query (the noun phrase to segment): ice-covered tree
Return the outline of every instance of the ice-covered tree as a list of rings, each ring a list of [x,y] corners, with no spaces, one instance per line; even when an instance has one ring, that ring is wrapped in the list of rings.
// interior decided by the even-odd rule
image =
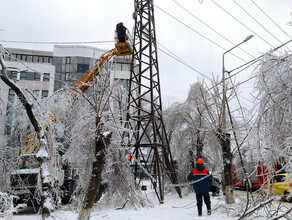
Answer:
[[[219,143],[213,139],[217,140],[214,132],[211,127],[209,116],[207,111],[212,111],[210,106],[206,108],[202,93],[207,93],[202,83],[195,83],[191,85],[186,101],[182,103],[175,103],[170,107],[164,111],[164,115],[166,127],[170,143],[174,151],[174,157],[177,161],[178,173],[181,180],[184,180],[187,174],[194,165],[197,158],[203,157],[209,169],[211,169],[220,166],[221,157],[220,156],[220,149],[215,145]]]
[[[53,184],[52,176],[50,172],[50,156],[48,150],[49,150],[49,146],[46,134],[45,133],[45,127],[43,119],[43,112],[40,112],[34,107],[39,105],[33,105],[21,87],[7,77],[7,67],[3,57],[4,57],[5,51],[1,44],[0,47],[0,61],[2,69],[1,72],[1,78],[5,84],[6,84],[13,90],[20,100],[30,120],[31,124],[32,124],[37,135],[38,141],[39,141],[37,157],[40,163],[41,185],[41,198],[42,218],[44,219],[48,217],[53,209],[54,209],[53,202],[52,188]]]
[[[255,72],[256,78],[256,89],[258,93],[257,98],[259,105],[259,110],[257,119],[258,139],[257,141],[258,145],[258,156],[259,161],[264,161],[269,168],[270,171],[273,172],[273,166],[277,163],[283,166],[283,169],[291,170],[291,159],[292,161],[291,148],[292,144],[291,139],[292,103],[292,67],[291,69],[292,61],[291,52],[270,52],[263,56]]]

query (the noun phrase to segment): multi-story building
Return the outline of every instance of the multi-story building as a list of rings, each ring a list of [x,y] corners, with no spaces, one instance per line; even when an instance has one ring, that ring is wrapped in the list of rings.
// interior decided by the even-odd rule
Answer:
[[[26,88],[33,92],[37,98],[47,97],[53,94],[53,92],[66,85],[70,85],[82,76],[86,70],[90,68],[101,55],[107,51],[105,50],[88,46],[70,45],[55,45],[53,51],[54,52],[7,48],[13,56],[5,56],[6,63],[8,68],[8,77],[17,81],[17,82],[22,88]],[[9,110],[12,102],[15,96],[14,91],[9,88],[1,79],[0,82],[0,95],[3,102],[0,102],[0,129],[0,135],[9,134],[11,121],[9,117]],[[129,56],[124,57],[114,57],[107,66],[114,66],[110,71],[111,81],[111,85],[117,81],[128,88],[129,84],[129,77],[131,60]],[[111,103],[112,107],[114,108],[115,104]]]
[[[36,98],[43,98],[48,96],[52,94],[54,90],[54,83],[55,71],[55,67],[53,63],[53,52],[22,49],[18,49],[8,48],[8,50],[12,55],[5,55],[4,59],[5,59],[7,67],[7,73],[8,77],[14,80],[23,88],[28,89],[34,94]],[[11,119],[9,116],[10,109],[14,99],[15,95],[14,91],[7,86],[1,79],[0,82],[0,93],[1,99],[3,103],[2,112],[0,112],[0,134],[10,134],[10,129]]]

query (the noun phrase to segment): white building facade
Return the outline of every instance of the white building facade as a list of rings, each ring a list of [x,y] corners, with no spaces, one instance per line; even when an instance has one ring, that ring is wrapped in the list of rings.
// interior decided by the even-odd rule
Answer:
[[[4,57],[7,67],[7,74],[9,78],[15,80],[21,88],[30,90],[34,94],[36,98],[43,98],[47,97],[53,93],[54,89],[54,83],[55,71],[55,67],[53,64],[53,52],[21,49],[6,48],[11,54]],[[15,95],[14,91],[7,86],[1,79],[0,81],[0,94],[2,103],[2,110],[0,113],[0,135],[6,134],[10,134],[10,121],[6,119],[10,108],[14,99]]]

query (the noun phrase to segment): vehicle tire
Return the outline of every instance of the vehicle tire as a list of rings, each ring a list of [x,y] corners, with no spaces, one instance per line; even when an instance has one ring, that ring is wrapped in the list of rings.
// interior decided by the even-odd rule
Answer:
[[[23,203],[22,199],[20,198],[15,198],[14,200],[13,198],[13,204],[15,208],[16,206]]]
[[[290,192],[289,191],[285,191],[284,193],[284,197],[286,201],[291,203],[292,201],[292,196]]]

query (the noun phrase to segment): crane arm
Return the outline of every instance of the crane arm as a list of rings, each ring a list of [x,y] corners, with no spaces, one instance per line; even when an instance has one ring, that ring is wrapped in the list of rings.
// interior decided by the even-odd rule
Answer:
[[[104,65],[117,53],[117,49],[115,48],[114,48],[101,55],[100,57],[93,66],[84,73],[80,79],[73,83],[72,88],[74,88],[85,93],[88,89],[90,87],[89,83],[91,83],[95,77],[99,74],[100,70],[103,69]]]
[[[93,66],[84,73],[80,79],[73,83],[72,88],[74,88],[84,93],[87,91],[90,86],[90,84],[93,80],[99,73],[101,69],[103,69],[104,65],[116,54],[118,53],[118,49],[114,48],[101,55],[99,59],[97,60]],[[18,153],[18,155],[19,155],[23,154],[21,153],[28,154],[32,153],[36,151],[38,146],[38,139],[37,139],[35,130],[33,130],[22,143]],[[55,117],[51,117],[51,121],[55,121]],[[47,129],[48,127],[46,124],[45,128]]]
[[[122,43],[119,43],[116,37],[115,48],[112,49],[101,55],[99,59],[97,60],[93,66],[84,73],[80,79],[73,83],[72,88],[73,88],[80,91],[84,93],[88,90],[91,85],[91,83],[98,74],[99,74],[100,70],[104,68],[104,66],[114,55],[119,56],[123,56],[130,55],[132,54],[132,50],[131,45],[129,42],[129,38],[127,36],[127,41]],[[35,131],[33,130],[28,136],[22,143],[18,153],[18,155],[21,155],[23,151],[26,154],[32,153],[36,151],[38,147],[38,140],[37,140]],[[55,120],[55,116],[51,116],[51,121]],[[47,131],[48,127],[46,124],[46,129]]]

